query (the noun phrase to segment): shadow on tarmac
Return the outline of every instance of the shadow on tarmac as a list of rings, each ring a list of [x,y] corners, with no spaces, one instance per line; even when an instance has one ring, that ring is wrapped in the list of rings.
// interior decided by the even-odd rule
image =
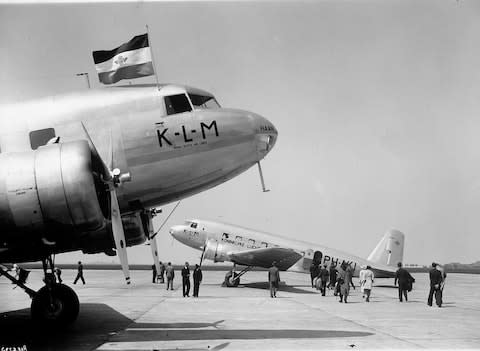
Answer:
[[[307,290],[298,288],[298,287],[287,285],[281,283],[279,287],[278,292],[281,293],[282,291],[287,292],[301,294],[316,294],[320,293],[312,290],[314,289],[310,287],[305,286],[312,291]],[[240,284],[239,288],[240,287],[244,287],[258,289],[269,290],[270,288],[269,283],[267,282],[254,282],[252,283],[248,283]]]
[[[206,340],[221,340],[244,339],[248,340],[263,339],[283,339],[287,338],[302,339],[325,338],[360,337],[372,335],[374,333],[353,331],[333,330],[280,329],[276,330],[264,329],[223,329],[221,325],[224,321],[194,323],[190,322],[168,323],[136,323],[107,305],[95,303],[85,303],[80,305],[80,313],[76,322],[72,325],[61,328],[47,328],[33,322],[30,317],[30,309],[24,309],[0,313],[0,346],[7,347],[24,347],[28,350],[92,350],[107,342],[120,342]],[[218,345],[214,348],[220,350],[227,346],[229,342]]]

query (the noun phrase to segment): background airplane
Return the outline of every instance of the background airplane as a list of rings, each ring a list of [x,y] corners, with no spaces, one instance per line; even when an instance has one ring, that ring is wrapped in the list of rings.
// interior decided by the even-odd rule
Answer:
[[[329,267],[333,262],[339,266],[342,262],[350,263],[357,276],[361,265],[370,265],[375,272],[377,277],[393,277],[397,267],[397,263],[403,261],[404,239],[404,234],[397,230],[389,230],[366,259],[337,250],[316,244],[288,238],[238,226],[206,220],[195,219],[186,221],[181,225],[173,226],[170,230],[170,234],[183,244],[202,251],[201,262],[205,259],[221,262],[227,261],[247,267],[239,272],[228,272],[225,278],[225,285],[230,286],[238,286],[241,276],[253,267],[269,268],[275,260],[278,268],[283,271],[291,271],[305,273],[309,273],[311,264],[324,264]]]
[[[155,207],[196,194],[229,180],[259,162],[274,146],[277,135],[275,127],[265,118],[249,111],[221,108],[213,95],[203,90],[179,85],[139,85],[91,90],[6,106],[0,108],[0,222],[2,229],[0,236],[0,262],[42,261],[45,275],[45,286],[36,292],[12,277],[5,269],[0,267],[0,272],[25,290],[32,298],[32,315],[35,319],[62,322],[72,321],[78,316],[79,304],[75,292],[65,285],[56,283],[54,276],[54,254],[82,249],[84,253],[104,252],[108,255],[119,255],[126,280],[130,280],[126,247],[142,243],[147,239],[151,239],[152,252],[158,265],[157,250],[152,228],[152,218],[156,213]]]

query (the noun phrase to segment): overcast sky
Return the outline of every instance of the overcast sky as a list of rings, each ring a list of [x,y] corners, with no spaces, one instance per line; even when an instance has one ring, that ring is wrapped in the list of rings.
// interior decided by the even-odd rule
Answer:
[[[265,181],[272,192],[262,193],[256,167],[215,189],[183,200],[158,237],[161,259],[179,263],[185,260],[196,262],[200,253],[171,240],[167,229],[189,217],[219,220],[325,245],[366,257],[389,228],[399,229],[406,234],[405,263],[451,262],[458,261],[467,263],[479,260],[480,236],[480,1],[446,0],[418,1],[332,1],[306,2],[211,2],[25,5],[0,5],[0,104],[86,88],[85,79],[74,74],[89,72],[93,87],[100,87],[91,55],[92,50],[111,49],[150,28],[150,40],[160,81],[188,84],[211,91],[223,106],[255,111],[273,121],[279,132],[278,143],[263,163]],[[149,263],[148,246],[130,249],[130,262]],[[74,260],[116,262],[115,257],[62,255],[60,263]],[[171,203],[155,221],[157,227],[169,212]],[[153,76],[136,82],[154,82]]]

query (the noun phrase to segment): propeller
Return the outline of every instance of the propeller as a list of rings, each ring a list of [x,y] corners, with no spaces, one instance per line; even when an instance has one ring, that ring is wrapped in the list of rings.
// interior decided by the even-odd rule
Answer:
[[[82,121],[81,124],[88,139],[92,147],[92,151],[98,158],[101,162],[104,169],[104,181],[108,186],[108,190],[110,194],[110,204],[112,228],[115,246],[125,278],[127,284],[130,284],[130,277],[127,252],[126,249],[126,242],[117,195],[116,189],[121,182],[120,177],[121,171],[117,168],[113,168],[114,157],[113,137],[110,131],[109,150],[109,159],[108,166],[101,157]]]

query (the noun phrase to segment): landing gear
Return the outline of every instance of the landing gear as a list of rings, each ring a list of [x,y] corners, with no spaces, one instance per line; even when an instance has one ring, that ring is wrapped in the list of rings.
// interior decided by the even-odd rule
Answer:
[[[79,302],[78,297],[74,291],[66,285],[57,283],[54,273],[54,265],[51,255],[42,261],[45,278],[44,279],[45,285],[32,297],[31,312],[32,319],[38,322],[60,325],[72,323],[78,317],[79,311]]]
[[[32,298],[31,309],[31,313],[32,319],[44,325],[64,326],[75,321],[79,313],[79,302],[78,297],[74,291],[66,285],[57,283],[54,273],[54,264],[51,256],[48,257],[42,261],[45,278],[44,277],[45,286],[36,292],[25,285],[23,281],[12,277],[4,267],[0,266],[0,276],[3,275],[15,284],[20,287]]]
[[[224,282],[226,287],[236,287],[238,286],[240,282],[240,278],[239,278],[237,273],[233,271],[229,271],[225,276],[225,280]]]
[[[253,268],[249,266],[245,268],[238,273],[235,272],[235,264],[231,271],[227,272],[226,276],[225,274],[225,278],[224,285],[227,287],[238,287],[238,286],[240,282],[240,277]]]
[[[60,325],[72,323],[77,317],[79,313],[79,301],[75,292],[69,287],[63,284],[54,283],[52,286],[45,286],[40,289],[32,299],[31,310],[31,316],[34,321],[52,323]]]

